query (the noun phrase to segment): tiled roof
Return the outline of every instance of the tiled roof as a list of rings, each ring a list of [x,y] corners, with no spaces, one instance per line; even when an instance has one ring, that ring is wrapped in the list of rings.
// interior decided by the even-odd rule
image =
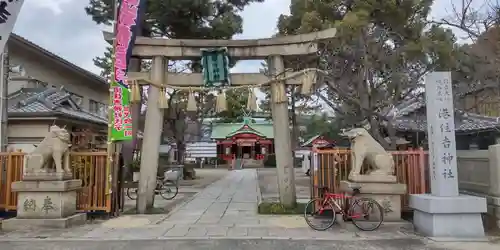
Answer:
[[[65,91],[54,88],[24,88],[10,95],[9,94],[8,111],[9,117],[32,117],[48,115],[61,116],[102,124],[107,124],[107,119],[90,113],[80,108],[71,98],[71,94]]]
[[[425,95],[423,92],[414,99],[403,102],[395,107],[397,111],[395,119],[393,123],[396,128],[401,131],[427,131],[427,125]],[[467,132],[496,129],[500,128],[500,117],[492,117],[475,114],[456,109],[455,110],[455,130],[458,132]]]
[[[459,84],[458,83],[456,89],[457,96],[461,97],[477,92],[487,89],[492,88],[498,88],[500,83],[491,81],[488,81],[484,83],[482,82],[471,82]]]
[[[312,137],[306,141],[307,142],[302,143],[301,147],[306,147],[319,137],[322,135],[320,134],[317,135]]]
[[[242,123],[217,123],[213,124],[213,127],[211,133],[211,139],[221,139],[226,138],[231,135],[242,131],[239,129],[243,129],[246,124],[250,129],[255,130],[258,134],[268,138],[274,138],[273,126],[272,122],[258,123],[249,123],[246,121]]]

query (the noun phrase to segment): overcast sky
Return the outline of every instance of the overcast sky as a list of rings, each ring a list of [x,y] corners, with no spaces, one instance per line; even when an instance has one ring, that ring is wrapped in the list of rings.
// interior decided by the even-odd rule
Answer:
[[[102,28],[95,24],[85,12],[84,7],[88,4],[88,0],[25,0],[22,10],[15,27],[14,32],[85,69],[99,74],[99,69],[93,65],[92,58],[102,55],[106,46],[101,33]],[[264,3],[249,5],[242,14],[244,21],[243,27],[244,33],[235,37],[241,39],[264,38],[274,35],[277,20],[280,14],[289,12],[290,0],[268,0]],[[450,9],[450,0],[436,0],[433,16],[444,16]],[[238,64],[233,72],[258,72],[260,62],[255,61]],[[484,0],[477,0],[478,4]]]

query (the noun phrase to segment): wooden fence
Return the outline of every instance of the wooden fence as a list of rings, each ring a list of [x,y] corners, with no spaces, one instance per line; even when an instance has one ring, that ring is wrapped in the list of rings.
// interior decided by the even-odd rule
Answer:
[[[110,213],[114,213],[119,207],[122,192],[117,187],[118,178],[120,173],[117,164],[113,164],[110,169],[106,169],[106,162],[107,152],[71,152],[70,155],[72,173],[74,178],[82,180],[82,188],[77,194],[77,210],[81,212],[95,212],[100,211]],[[12,211],[17,209],[17,194],[11,190],[11,183],[22,180],[25,153],[16,152],[14,153],[0,153],[1,168],[0,183],[0,210]],[[117,157],[114,163],[119,163]]]
[[[395,164],[395,173],[397,177],[397,181],[407,185],[407,193],[402,196],[402,208],[407,211],[409,208],[409,194],[415,194],[428,193],[430,189],[428,178],[428,152],[420,149],[415,150],[403,151],[395,151],[391,152],[394,158]],[[340,181],[347,180],[351,167],[351,155],[350,150],[340,150],[321,150],[315,151],[315,161],[317,161],[317,171],[311,171],[312,175],[312,185],[311,196],[315,197],[319,196],[318,191],[314,186],[327,186],[332,192],[339,192]],[[335,163],[334,158],[335,154],[341,158],[340,162]]]
[[[25,154],[21,152],[12,152],[8,153],[4,152],[0,152],[0,210],[15,210],[17,203],[17,194],[11,190],[11,186],[12,182],[21,180],[23,171],[24,160]]]

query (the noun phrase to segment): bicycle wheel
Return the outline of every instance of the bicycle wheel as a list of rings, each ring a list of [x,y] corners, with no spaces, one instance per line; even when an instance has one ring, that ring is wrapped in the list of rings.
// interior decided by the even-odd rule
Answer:
[[[363,231],[372,231],[378,229],[382,223],[384,219],[384,212],[382,206],[378,202],[373,199],[369,198],[358,198],[349,209],[349,216],[351,219],[353,224],[359,229]]]
[[[132,200],[136,200],[137,198],[137,192],[138,192],[137,188],[127,188],[126,191],[127,198],[128,197]]]
[[[335,223],[336,217],[336,213],[333,205],[329,202],[323,205],[323,198],[316,198],[311,200],[307,204],[305,208],[304,214],[304,218],[306,222],[311,228],[319,231],[323,231],[328,229]]]
[[[170,181],[165,181],[157,191],[162,197],[163,198],[167,200],[171,200],[171,199],[175,198],[178,193],[178,188],[176,184]]]

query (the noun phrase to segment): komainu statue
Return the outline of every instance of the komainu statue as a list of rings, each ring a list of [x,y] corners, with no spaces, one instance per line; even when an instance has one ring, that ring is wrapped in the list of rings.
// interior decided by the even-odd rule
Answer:
[[[351,141],[351,152],[353,165],[349,175],[349,179],[361,174],[361,169],[365,158],[370,167],[368,175],[378,175],[393,176],[395,168],[394,161],[392,155],[385,150],[369,133],[365,128],[355,128],[347,131],[343,131],[340,135],[348,137]]]
[[[43,171],[48,172],[49,168],[52,168],[52,159],[55,166],[56,172],[62,172],[71,173],[71,171],[68,164],[63,164],[63,158],[65,154],[68,150],[71,145],[70,139],[70,135],[66,129],[54,125],[50,127],[48,134],[36,148],[36,149],[27,155],[26,164],[26,173],[34,173]]]

